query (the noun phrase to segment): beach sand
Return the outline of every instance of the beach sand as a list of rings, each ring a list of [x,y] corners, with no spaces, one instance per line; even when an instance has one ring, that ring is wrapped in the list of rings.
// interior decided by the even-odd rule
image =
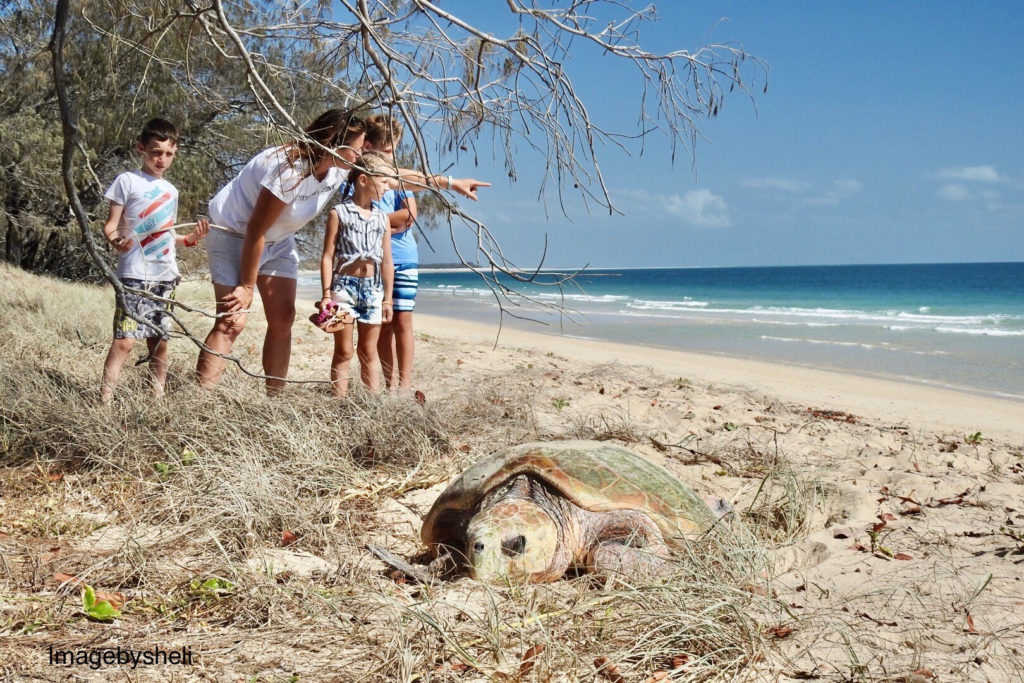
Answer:
[[[425,394],[426,409],[404,399],[333,404],[322,384],[290,386],[281,401],[262,401],[258,384],[233,370],[215,394],[197,393],[191,381],[195,350],[180,339],[172,342],[169,404],[138,399],[140,369],[128,369],[114,423],[85,405],[71,412],[77,422],[49,421],[36,393],[89,398],[109,339],[110,293],[2,269],[12,330],[4,359],[9,376],[5,440],[30,448],[0,473],[0,593],[12,588],[0,611],[0,652],[17,651],[21,669],[44,681],[66,676],[46,663],[47,645],[75,643],[195,644],[204,668],[182,676],[231,680],[301,671],[303,680],[331,670],[335,680],[374,679],[379,654],[389,658],[387,680],[595,680],[597,655],[614,655],[628,672],[627,681],[646,681],[678,653],[700,652],[705,681],[730,643],[743,642],[742,670],[752,680],[1024,681],[1024,403],[792,366],[563,337],[463,321],[417,313],[416,388]],[[454,475],[507,444],[546,439],[593,439],[614,441],[664,466],[700,494],[728,499],[739,513],[745,546],[731,559],[758,572],[732,580],[716,571],[733,563],[709,555],[702,575],[680,558],[685,585],[619,590],[581,580],[536,587],[484,587],[465,577],[428,589],[396,578],[365,546],[372,542],[407,560],[421,561],[420,520]],[[292,380],[326,380],[334,340],[307,321],[313,303],[303,299],[293,331]],[[81,618],[62,572],[93,578],[99,588],[131,592],[128,617],[106,630]],[[198,434],[215,434],[217,415],[233,415],[231,458],[218,457],[223,443],[195,442],[199,460],[185,467],[181,424],[166,409],[205,411],[190,427]],[[189,581],[207,575],[236,577],[238,601],[197,599]],[[248,370],[258,369],[265,319],[258,311],[234,348]],[[548,678],[490,674],[520,670],[521,652],[547,642]],[[424,422],[402,461],[394,460],[403,431],[372,415],[405,415]],[[208,282],[194,280],[179,287],[180,300],[204,307],[213,300]],[[707,622],[719,638],[689,650],[684,627]],[[358,447],[368,443],[372,466],[337,451],[332,434]],[[455,644],[479,654],[482,668],[457,674],[447,663],[475,660],[457,654]],[[310,464],[336,472],[316,479],[325,491],[305,492]],[[124,441],[121,424],[146,435],[142,447]],[[154,467],[179,455],[183,467],[168,473]],[[79,301],[40,317],[50,301]],[[416,671],[398,676],[411,649]],[[325,436],[324,424],[339,415],[347,419]],[[237,406],[237,391],[247,392],[252,404]],[[209,322],[195,315],[196,330],[206,331]],[[434,420],[450,420],[453,429],[430,426]],[[229,556],[220,538],[239,544]],[[637,661],[638,653],[655,651],[656,659]],[[91,448],[84,465],[76,448]]]
[[[497,338],[497,327],[417,313],[417,388],[436,401],[486,386],[492,395],[518,394],[532,398],[538,434],[619,440],[666,466],[701,492],[735,500],[740,510],[757,496],[766,463],[791,469],[798,484],[792,491],[772,494],[801,497],[808,510],[791,539],[776,548],[776,596],[793,618],[774,631],[788,677],[837,679],[888,672],[893,680],[1022,680],[1024,656],[1024,404],[930,387],[777,364],[564,337],[506,328]],[[305,333],[296,365],[304,372],[326,364],[327,341]],[[433,490],[418,493],[413,506],[429,503]]]

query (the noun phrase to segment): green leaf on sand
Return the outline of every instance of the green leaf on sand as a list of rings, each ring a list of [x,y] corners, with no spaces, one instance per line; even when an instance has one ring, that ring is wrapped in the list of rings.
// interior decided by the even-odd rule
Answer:
[[[83,610],[90,619],[103,622],[109,622],[121,616],[120,612],[112,606],[108,600],[97,599],[94,589],[88,585],[84,585],[82,592],[82,600]]]

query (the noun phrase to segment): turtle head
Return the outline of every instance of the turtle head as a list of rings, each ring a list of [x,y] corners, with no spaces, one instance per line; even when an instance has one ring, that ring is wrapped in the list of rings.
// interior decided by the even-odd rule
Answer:
[[[540,582],[556,580],[564,573],[564,568],[554,568],[559,541],[559,529],[550,515],[534,502],[521,499],[505,499],[479,512],[470,520],[466,532],[466,556],[470,572],[474,579],[487,582],[514,581]]]

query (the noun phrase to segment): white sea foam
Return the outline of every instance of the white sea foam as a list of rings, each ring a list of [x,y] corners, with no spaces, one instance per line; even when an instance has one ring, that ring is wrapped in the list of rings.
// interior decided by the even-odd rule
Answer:
[[[873,349],[878,347],[878,345],[865,343],[833,340],[825,340],[805,338],[775,337],[777,336],[762,335],[760,339],[771,341],[806,343],[820,345],[827,345],[843,347],[853,347],[869,349]]]
[[[926,350],[895,346],[885,342],[875,344],[871,343],[804,338],[784,337],[763,335],[759,338],[766,341],[774,341],[790,343],[803,343],[817,345],[825,345],[841,347],[853,347],[867,349],[874,349],[925,356],[948,356],[950,352],[939,350]]]
[[[560,293],[552,291],[545,291],[537,293],[531,293],[527,295],[540,300],[562,300],[574,302],[603,303],[612,303],[624,301],[628,301],[631,297],[623,295],[611,295],[591,296],[584,293]]]
[[[704,301],[695,301],[689,298],[685,298],[682,300],[671,300],[667,301],[651,300],[635,300],[626,305],[640,310],[664,310],[668,311],[677,310],[688,310],[694,308],[707,308],[711,303]]]
[[[838,327],[841,323],[829,322],[799,321],[773,320],[769,320],[757,318],[752,318],[751,322],[758,324],[781,326],[791,326],[817,328],[823,328]]]
[[[979,336],[1008,337],[1020,337],[1024,336],[1024,330],[1011,330],[984,328],[972,328],[950,327],[939,326],[934,328],[934,331],[941,333],[954,334],[961,334]]]
[[[988,325],[1024,324],[1024,317],[997,314],[966,316],[944,315],[926,315],[901,311],[870,312],[866,311],[843,309],[783,307],[719,308],[703,301],[636,301],[626,304],[629,308],[640,311],[679,311],[688,313],[698,311],[704,314],[742,317],[751,321],[769,324],[770,319],[781,320],[795,320],[796,324],[826,326],[845,324],[879,323],[888,328],[917,329],[930,326],[943,325],[977,326]]]
[[[552,290],[547,290],[538,292],[509,292],[508,296],[513,299],[533,299],[538,301],[567,302],[571,304],[586,303],[598,304],[628,301],[630,297],[623,295],[608,295],[592,296],[585,293],[571,292],[562,293]],[[420,287],[419,292],[469,297],[493,297],[495,292],[488,288],[474,287],[465,287],[461,285],[448,285],[442,284],[431,287]]]
[[[458,285],[446,285],[442,284],[434,287],[420,287],[419,292],[438,293],[449,295],[473,297],[493,296],[493,291],[487,288],[465,287]]]
[[[716,305],[711,301],[683,297],[676,299],[637,299],[621,294],[592,295],[585,292],[562,292],[532,287],[523,294],[509,293],[510,298],[516,301],[532,300],[565,305],[585,313],[589,305],[601,307],[618,304],[624,307],[616,311],[604,312],[625,317],[644,317],[654,319],[677,319],[681,321],[717,320],[766,325],[814,328],[825,328],[842,326],[873,327],[894,333],[913,332],[935,332],[944,334],[997,337],[1024,337],[1024,316],[1003,314],[947,315],[935,313],[933,306],[920,306],[912,310],[893,309],[880,311],[822,307],[770,306],[737,307]],[[489,288],[450,284],[440,284],[432,287],[421,287],[421,292],[429,292],[470,299],[493,299],[496,293]]]

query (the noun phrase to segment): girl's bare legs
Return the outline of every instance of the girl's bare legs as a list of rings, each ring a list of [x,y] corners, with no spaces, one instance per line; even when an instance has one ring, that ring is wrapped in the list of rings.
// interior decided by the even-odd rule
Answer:
[[[332,395],[337,398],[342,398],[346,395],[349,381],[351,361],[354,355],[353,341],[354,329],[354,323],[347,323],[342,330],[334,333],[334,349],[332,357],[330,375]]]
[[[267,394],[272,395],[278,394],[285,386],[284,380],[289,369],[292,335],[292,328],[295,318],[295,303],[297,284],[295,279],[272,276],[258,276],[257,287],[263,303],[268,326],[263,348],[262,358],[264,374],[275,379],[266,379]]]
[[[411,389],[414,360],[414,337],[412,311],[396,311],[393,315],[393,319],[390,326],[393,330],[397,355],[398,374],[399,378],[398,387],[402,390]]]
[[[360,374],[363,384],[374,393],[378,393],[380,389],[379,362],[377,347],[380,330],[380,324],[371,324],[359,323],[358,348],[358,353],[360,364]]]
[[[380,359],[383,377],[387,388],[390,389],[398,386],[398,366],[396,362],[394,329],[392,323],[386,323],[381,326],[377,346],[378,355]],[[398,313],[393,314],[397,317]]]
[[[166,379],[168,371],[167,351],[168,349],[167,340],[162,338],[147,338],[147,344],[150,353],[149,370],[152,387],[153,396],[158,398],[164,395]]]
[[[112,400],[114,389],[118,382],[123,365],[134,345],[134,338],[115,338],[112,343],[105,361],[101,383],[101,400],[103,404],[110,404]]]
[[[205,339],[205,345],[217,353],[230,354],[233,344],[244,328],[247,320],[247,314],[242,313],[231,316],[218,317],[213,328]],[[197,379],[200,386],[211,389],[218,383],[224,370],[226,361],[218,355],[201,350],[199,356],[197,366]],[[214,289],[217,300],[217,314],[224,313],[223,298],[235,290],[233,286],[214,283]]]

